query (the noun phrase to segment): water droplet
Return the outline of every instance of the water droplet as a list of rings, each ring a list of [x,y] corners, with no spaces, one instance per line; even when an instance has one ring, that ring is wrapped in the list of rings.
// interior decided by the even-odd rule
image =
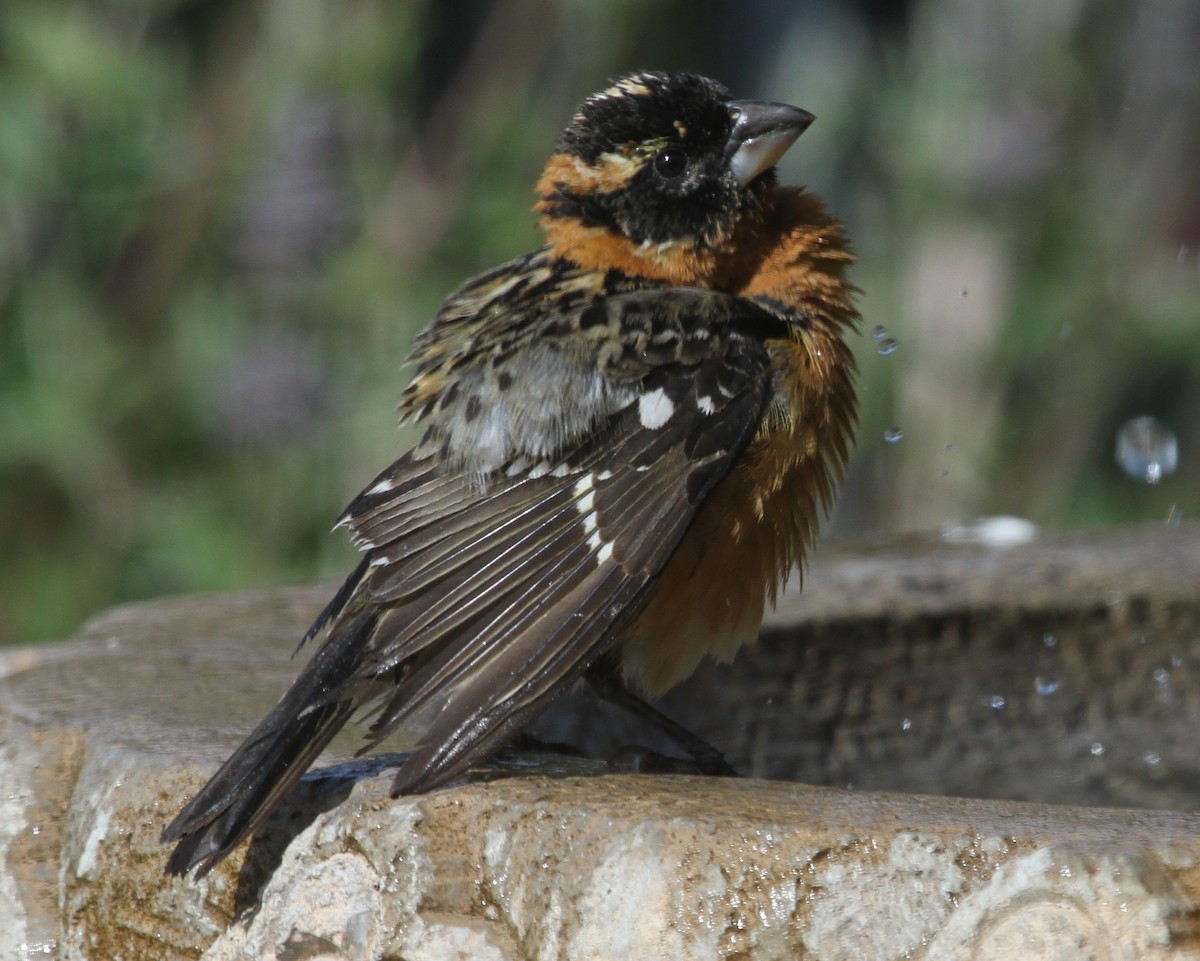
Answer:
[[[1127,421],[1118,431],[1116,438],[1116,460],[1127,474],[1135,479],[1154,484],[1175,471],[1178,461],[1178,444],[1175,434],[1153,417],[1143,416]]]
[[[1149,766],[1156,766],[1160,763],[1162,759],[1159,753],[1152,751],[1146,751],[1143,756],[1143,761]]]
[[[878,348],[878,353],[882,356],[888,356],[895,352],[898,348],[898,343],[893,338],[887,337],[879,341]]]
[[[1176,654],[1171,656],[1171,662],[1172,666],[1177,668],[1182,666],[1183,660],[1181,655]]]
[[[985,544],[996,547],[1009,547],[1030,542],[1037,537],[1037,528],[1032,523],[1020,518],[999,516],[980,518],[976,520],[962,523],[946,522],[942,527],[942,538],[948,542]]]
[[[899,427],[891,427],[886,429],[883,435],[883,438],[885,442],[892,444],[899,442],[903,437],[903,433]]]
[[[1189,249],[1187,245],[1181,245],[1178,250],[1177,255],[1177,262],[1182,265],[1186,262],[1189,253]]]
[[[1005,707],[1006,699],[1000,695],[993,695],[989,701],[989,706],[994,710],[999,710]]]
[[[884,340],[887,336],[886,328],[882,325],[875,325],[871,331],[871,336],[876,340]]]
[[[1050,649],[1057,647],[1058,641],[1056,635],[1049,633],[1044,633],[1042,641],[1044,647]]]
[[[1105,745],[1101,742],[1097,741],[1090,744],[1090,752],[1093,756],[1100,757],[1104,755],[1106,751]]]
[[[960,294],[961,297],[966,298],[969,294],[968,288],[965,287],[961,289]]]
[[[1170,673],[1164,668],[1161,667],[1154,670],[1153,677],[1156,684],[1161,685],[1165,685],[1169,683],[1170,679]]]
[[[1060,682],[1057,678],[1038,675],[1034,681],[1036,693],[1042,696],[1048,696],[1054,694],[1059,688]]]
[[[1172,504],[1168,512],[1166,520],[1166,526],[1171,529],[1179,528],[1184,514],[1178,504]]]
[[[901,727],[902,731],[909,731],[912,726],[912,722],[910,718],[904,718],[901,723]]]

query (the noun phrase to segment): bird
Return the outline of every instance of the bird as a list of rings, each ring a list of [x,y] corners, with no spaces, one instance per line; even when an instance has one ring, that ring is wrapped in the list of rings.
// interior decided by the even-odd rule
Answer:
[[[534,191],[544,246],[467,281],[446,300],[407,358],[414,372],[400,400],[401,421],[419,427],[416,443],[355,496],[339,520],[363,557],[299,643],[321,642],[277,705],[162,832],[163,843],[176,842],[166,872],[200,878],[257,830],[348,720],[369,721],[364,752],[419,717],[431,719],[391,784],[392,797],[425,792],[461,777],[506,746],[557,697],[585,677],[604,695],[659,720],[680,746],[715,773],[729,773],[722,756],[647,703],[691,674],[706,657],[725,662],[757,635],[765,609],[806,555],[845,471],[857,421],[854,357],[847,340],[859,323],[855,288],[846,275],[855,258],[843,228],[815,193],[780,183],[775,165],[815,117],[784,102],[740,99],[706,76],[646,70],[623,75],[582,103],[555,143]]]

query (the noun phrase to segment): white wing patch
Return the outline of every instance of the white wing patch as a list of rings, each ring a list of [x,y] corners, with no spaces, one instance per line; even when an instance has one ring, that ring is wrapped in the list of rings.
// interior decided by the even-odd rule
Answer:
[[[646,429],[655,430],[663,427],[674,413],[676,407],[661,388],[642,394],[639,398],[639,417],[641,425]]]
[[[576,506],[582,515],[585,533],[591,534],[596,531],[597,523],[594,507],[595,499],[593,481],[593,474],[587,473],[574,485],[573,492],[577,497]]]
[[[707,415],[711,415],[715,413],[716,409],[715,403],[711,397],[706,395],[698,398],[697,405],[700,411]]]
[[[595,553],[597,563],[601,564],[611,558],[614,548],[614,542],[604,541],[599,531],[595,508],[595,490],[594,485],[595,475],[590,472],[585,474],[577,481],[572,490],[576,498],[575,505],[580,512],[585,533],[589,535],[586,543]]]

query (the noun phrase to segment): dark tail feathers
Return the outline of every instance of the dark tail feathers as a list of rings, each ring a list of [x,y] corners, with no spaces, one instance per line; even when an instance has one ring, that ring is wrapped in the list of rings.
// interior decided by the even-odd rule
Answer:
[[[197,866],[196,877],[201,878],[252,832],[259,828],[357,708],[360,701],[346,689],[345,699],[333,701],[328,697],[353,678],[376,622],[376,615],[364,612],[336,626],[279,703],[162,833],[162,842],[178,841],[165,869],[169,875],[183,875]]]

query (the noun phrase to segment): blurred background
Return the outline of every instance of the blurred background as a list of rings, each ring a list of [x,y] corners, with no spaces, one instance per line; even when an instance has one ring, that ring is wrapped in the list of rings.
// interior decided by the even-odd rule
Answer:
[[[0,644],[63,637],[108,604],[170,593],[240,588],[344,573],[353,552],[329,527],[351,496],[408,443],[394,426],[410,340],[463,278],[538,245],[530,186],[576,103],[618,73],[640,67],[692,70],[719,78],[738,96],[793,101],[819,117],[785,159],[782,176],[820,192],[847,224],[860,256],[862,425],[849,479],[826,536],[882,536],[1009,514],[1049,527],[1171,522],[1200,513],[1200,58],[1200,6],[1191,0],[908,0],[743,0],[737,3],[555,0],[5,0],[0,7]]]

